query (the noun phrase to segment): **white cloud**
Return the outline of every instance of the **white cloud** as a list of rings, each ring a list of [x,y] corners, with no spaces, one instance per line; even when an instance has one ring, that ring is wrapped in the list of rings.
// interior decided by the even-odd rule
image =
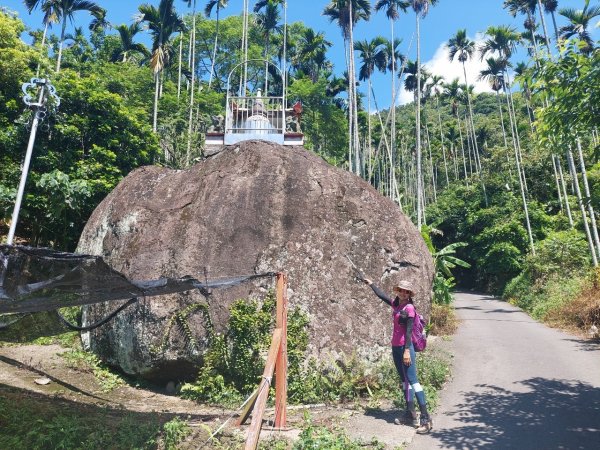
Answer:
[[[457,78],[464,84],[464,77],[463,66],[456,57],[451,63],[449,57],[449,51],[447,47],[447,42],[443,42],[436,51],[432,59],[424,63],[425,68],[434,75],[443,76],[446,82],[450,82]],[[486,65],[485,61],[480,61],[479,53],[476,51],[472,58],[466,62],[467,79],[469,84],[475,86],[475,92],[493,92],[487,81],[478,81],[480,71],[484,69]],[[399,97],[399,104],[405,104],[414,100],[414,94],[403,89]],[[474,40],[477,49],[483,41],[483,35],[477,34]]]

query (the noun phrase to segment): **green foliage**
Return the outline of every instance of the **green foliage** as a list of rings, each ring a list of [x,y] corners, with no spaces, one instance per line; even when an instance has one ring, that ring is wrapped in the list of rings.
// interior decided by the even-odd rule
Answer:
[[[0,399],[0,448],[19,450],[39,449],[102,450],[111,448],[128,449],[145,449],[156,448],[156,438],[159,428],[158,415],[143,417],[136,417],[126,414],[121,416],[100,408],[84,409],[80,411],[74,402],[57,411],[56,406],[27,396],[18,396],[3,394]]]
[[[440,305],[449,305],[452,301],[452,290],[455,285],[455,280],[452,274],[451,270],[457,267],[470,268],[470,264],[455,256],[456,249],[468,246],[463,242],[458,242],[450,244],[438,251],[435,248],[432,241],[432,235],[437,234],[441,234],[437,229],[424,225],[421,230],[422,235],[434,260],[435,270],[433,285],[433,302]]]
[[[114,188],[121,178],[135,168],[154,161],[158,152],[158,141],[151,131],[148,123],[151,107],[151,78],[149,70],[131,65],[125,70],[118,64],[99,64],[92,61],[81,71],[64,69],[51,80],[61,98],[59,113],[48,115],[39,129],[33,152],[33,157],[17,233],[35,245],[49,245],[65,249],[72,249],[87,218],[98,203]],[[20,22],[0,13],[0,49],[7,45],[11,51],[0,51],[0,93],[0,162],[0,219],[7,219],[14,203],[14,197],[20,174],[20,165],[29,136],[27,126],[32,114],[21,112],[25,109],[21,99],[20,84],[33,76],[32,68],[36,53],[20,41],[18,34],[23,29]],[[65,55],[65,67],[69,66],[69,58]]]
[[[209,347],[204,356],[203,366],[196,381],[192,384],[185,384],[182,388],[182,395],[185,397],[218,404],[233,404],[237,403],[256,388],[264,369],[265,357],[268,350],[274,325],[276,300],[271,292],[262,302],[255,300],[240,300],[233,303],[230,308],[230,319],[225,333],[221,334],[213,332],[211,324],[207,327],[209,331]],[[308,323],[307,316],[298,309],[293,309],[288,316],[288,370],[290,380],[295,379],[301,369],[302,359],[308,343],[308,337],[305,328]],[[290,393],[294,391],[293,383],[289,387]]]
[[[307,413],[305,416],[305,424],[297,442],[294,443],[293,450],[325,449],[336,450],[360,450],[364,447],[360,442],[354,441],[346,435],[344,431],[340,429],[336,429],[332,431],[325,427],[314,425],[311,421]]]
[[[224,334],[215,334],[209,325],[209,347],[204,356],[203,365],[195,382],[184,384],[181,391],[183,397],[215,404],[238,405],[257,387],[262,374],[274,324],[275,300],[271,293],[263,302],[242,300],[233,303],[230,308],[230,320]],[[308,340],[307,327],[309,323],[308,316],[297,307],[288,312],[288,398],[291,403],[310,403],[348,401],[366,397],[378,397],[398,394],[398,377],[390,360],[376,366],[368,365],[355,355],[329,362],[318,362],[313,358],[306,359]],[[419,375],[423,384],[430,384],[427,388],[434,399],[448,373],[448,364],[428,351],[419,355]]]
[[[113,372],[104,364],[100,360],[94,353],[79,350],[70,350],[60,354],[67,362],[73,368],[84,370],[91,370],[94,375],[100,384],[103,392],[109,392],[118,387],[124,385],[124,380],[118,375]]]
[[[531,313],[534,318],[543,319],[550,310],[558,308],[567,300],[575,297],[582,288],[585,276],[591,268],[588,251],[587,243],[581,233],[574,230],[551,232],[546,239],[540,242],[537,248],[536,255],[530,255],[526,258],[523,271],[506,286],[503,296],[522,308]]]
[[[302,117],[302,130],[305,135],[305,146],[323,157],[333,164],[340,164],[344,160],[347,149],[347,134],[339,131],[347,129],[347,120],[343,111],[337,106],[333,97],[326,96],[328,81],[322,77],[315,82],[308,77],[304,77],[292,80],[287,94],[291,100],[300,100],[303,105],[304,113]]]
[[[164,436],[163,441],[165,450],[176,450],[179,443],[183,441],[192,431],[188,424],[176,417],[163,425],[163,434]]]
[[[553,143],[562,140],[566,143],[574,137],[588,137],[591,131],[600,127],[600,118],[596,110],[596,105],[600,104],[600,94],[597,88],[600,84],[600,50],[596,49],[590,56],[580,52],[576,41],[571,41],[561,50],[561,57],[556,59],[542,59],[537,67],[532,69],[533,86],[535,94],[539,99],[551,98],[553,100],[545,103],[545,107],[539,108],[537,124],[540,137],[546,142]]]

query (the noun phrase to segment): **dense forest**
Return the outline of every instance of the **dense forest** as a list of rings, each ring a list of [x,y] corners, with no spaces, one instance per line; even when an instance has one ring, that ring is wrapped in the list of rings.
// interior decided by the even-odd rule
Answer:
[[[503,294],[542,319],[570,298],[597,298],[600,249],[597,226],[600,203],[600,50],[590,35],[600,16],[600,6],[589,0],[581,0],[581,9],[562,8],[557,0],[504,0],[506,13],[524,18],[523,30],[498,25],[485,30],[483,45],[476,45],[462,28],[447,39],[451,57],[464,64],[465,78],[448,81],[423,67],[419,54],[414,62],[400,53],[398,41],[385,35],[354,43],[352,32],[355,23],[383,13],[392,21],[423,20],[438,1],[335,0],[323,5],[323,14],[339,26],[344,38],[348,71],[336,75],[327,56],[332,46],[323,33],[299,23],[284,23],[285,1],[259,0],[249,13],[220,18],[227,1],[209,1],[202,12],[196,1],[188,1],[189,15],[177,16],[173,0],[161,0],[158,7],[142,4],[134,23],[108,24],[105,11],[94,2],[25,0],[29,10],[42,9],[45,18],[39,29],[27,29],[14,13],[4,8],[0,12],[0,234],[7,235],[33,112],[23,107],[21,85],[36,76],[50,78],[62,101],[57,109],[49,105],[38,134],[17,233],[17,242],[73,251],[86,220],[101,200],[134,168],[153,163],[183,169],[203,159],[203,139],[212,115],[223,114],[228,74],[245,57],[266,59],[284,69],[289,102],[301,101],[305,112],[301,121],[306,147],[334,165],[358,174],[391,199],[419,226],[430,245],[441,273],[434,286],[437,302],[445,302],[456,281],[446,269],[452,269],[461,286]],[[389,74],[391,96],[396,97],[401,84],[415,95],[413,104],[378,111],[369,80],[376,70]],[[489,83],[494,93],[475,93],[467,78],[465,63],[477,57],[486,62],[486,69],[476,75]],[[267,88],[274,93],[282,89],[283,78],[273,71]],[[70,23],[74,13],[83,10],[89,12],[88,23]],[[519,47],[527,49],[528,61],[514,61]],[[140,42],[141,33],[150,33],[152,44],[149,49]],[[579,326],[589,325],[590,315]]]

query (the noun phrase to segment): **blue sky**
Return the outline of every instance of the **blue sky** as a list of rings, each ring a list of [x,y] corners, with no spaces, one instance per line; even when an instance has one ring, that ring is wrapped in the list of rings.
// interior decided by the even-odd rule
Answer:
[[[441,0],[437,6],[431,10],[421,26],[421,60],[436,74],[444,76],[449,80],[458,76],[462,77],[462,68],[458,63],[450,64],[443,45],[458,29],[466,28],[470,38],[476,40],[489,25],[510,25],[522,30],[523,17],[512,18],[502,7],[503,0]],[[324,31],[327,37],[333,44],[328,56],[334,62],[336,74],[341,74],[345,69],[343,42],[338,28],[320,13],[329,1],[321,0],[288,0],[288,22],[300,21],[318,31]],[[100,0],[96,2],[108,10],[108,21],[117,24],[131,22],[141,1],[120,0]],[[390,24],[384,13],[373,13],[370,21],[357,23],[354,40],[371,39],[378,34],[390,38]],[[413,38],[415,26],[414,12],[402,15],[395,25],[395,36],[404,40],[400,50],[412,59],[416,57],[416,43]],[[21,0],[3,0],[1,5],[17,11],[28,27],[35,28],[41,27],[41,13],[37,10],[30,16],[25,9]],[[379,107],[384,109],[390,105],[390,82],[389,75],[374,75],[373,83]],[[466,67],[472,75],[468,81],[476,84],[476,91],[487,90],[485,83],[476,83],[476,75],[480,69],[479,57]],[[230,0],[227,8],[221,12],[223,16],[242,13],[243,0]],[[584,0],[559,0],[559,7],[583,8]],[[75,16],[75,25],[87,25],[90,19],[89,14],[81,13]],[[187,1],[181,0],[174,3],[181,14],[189,12]],[[410,101],[412,95],[402,92],[400,103]],[[197,9],[203,10],[207,0],[198,0]],[[600,39],[600,28],[595,28],[593,35],[595,39]],[[548,15],[547,22],[552,34],[551,20]],[[159,0],[149,0],[145,3],[158,4]],[[558,16],[559,26],[563,24],[562,17]],[[412,47],[409,53],[409,43],[413,40]],[[522,54],[516,57],[523,59],[526,57]],[[592,4],[597,4],[599,0],[592,0]],[[58,32],[56,25],[53,32]],[[364,86],[360,89],[366,91]]]

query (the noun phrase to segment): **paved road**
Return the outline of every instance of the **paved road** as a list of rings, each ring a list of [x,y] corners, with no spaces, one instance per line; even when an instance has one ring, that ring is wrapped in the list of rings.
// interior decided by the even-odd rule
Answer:
[[[453,379],[442,394],[440,407],[434,417],[434,428],[429,436],[416,436],[408,450],[455,449],[588,449],[600,449],[600,346],[589,343],[535,322],[519,309],[495,298],[470,294],[457,294],[455,304],[461,323],[459,330],[453,339],[454,355]]]

